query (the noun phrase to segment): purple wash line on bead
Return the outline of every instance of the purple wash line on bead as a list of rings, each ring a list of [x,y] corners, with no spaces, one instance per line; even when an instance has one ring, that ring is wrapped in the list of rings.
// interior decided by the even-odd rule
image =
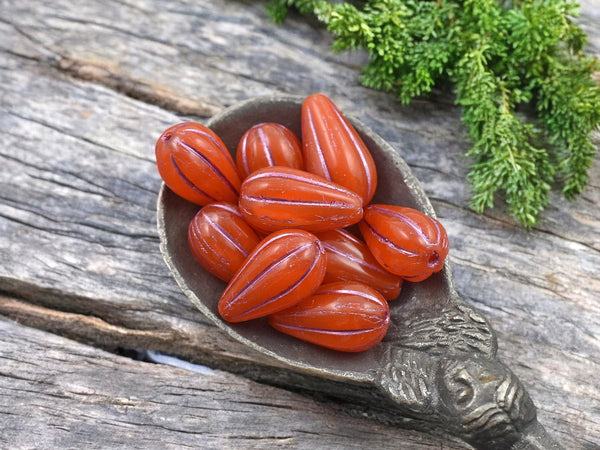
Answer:
[[[237,188],[231,184],[230,180],[224,175],[218,167],[213,164],[213,162],[198,150],[186,143],[180,140],[181,145],[193,153],[201,159],[211,170],[217,177],[223,181],[236,196],[240,194]]]
[[[441,242],[439,242],[441,234],[438,225],[435,220],[431,220],[438,232],[437,234],[438,238],[436,242],[432,243],[427,235],[423,231],[420,226],[407,216],[403,214],[396,211],[390,210],[385,208],[381,208],[373,204],[370,209],[379,212],[385,215],[390,216],[397,219],[411,227],[421,238],[426,243],[433,246],[437,246]]]
[[[266,275],[273,267],[294,255],[296,252],[305,248],[297,248],[288,252],[281,256],[277,259],[273,261],[264,268],[250,281],[239,291],[237,295],[230,300],[224,307],[228,307],[244,294],[251,286],[257,283],[266,276]],[[252,256],[250,256],[242,267],[244,267],[252,263],[256,258],[257,252]],[[304,247],[309,246],[306,243]],[[234,279],[231,284],[236,280]]]
[[[214,145],[222,150],[225,157],[230,160],[231,163],[233,163],[233,159],[231,155],[219,140],[215,139],[213,135],[202,130],[196,128],[192,128],[190,129],[186,129],[186,131],[199,134],[205,137],[211,141]]]
[[[178,175],[191,189],[207,198],[212,202],[216,201],[214,198],[199,188],[192,182],[187,177],[183,172],[177,163],[172,153],[170,159],[175,170]]]
[[[248,314],[277,300],[289,293],[308,277],[308,275],[312,272],[318,261],[318,258],[314,258],[310,266],[307,270],[298,280],[276,295],[253,307],[231,318],[233,319]],[[281,263],[290,258],[295,254],[300,252],[311,246],[314,243],[309,243],[295,249],[272,263],[260,272],[258,276],[253,279],[234,299],[240,298],[241,292],[245,291],[247,287],[259,281],[260,279],[265,277],[269,270],[275,265]]]
[[[378,241],[387,246],[389,245],[405,255],[410,256],[418,257],[420,255],[416,252],[412,252],[401,247],[394,243],[394,242],[378,233],[370,224],[365,221],[363,222],[369,229],[373,234]]]
[[[318,258],[314,258],[310,267],[306,271],[298,280],[276,295],[266,300],[260,304],[253,307],[245,311],[245,312],[234,317],[234,319],[242,315],[245,315],[272,303],[288,294],[307,278],[311,273],[315,267],[318,261]],[[308,244],[302,247],[306,248],[312,244]],[[303,248],[299,248],[298,251],[303,250]]]
[[[266,177],[271,178],[281,178],[285,180],[292,180],[307,184],[310,186],[321,187],[331,191],[335,191],[360,198],[356,193],[342,186],[335,183],[326,183],[319,180],[310,179],[305,177],[296,175],[292,173],[277,173],[275,174],[268,172],[256,173],[256,172],[248,177],[245,181],[246,183]]]
[[[317,138],[316,131],[314,125],[314,121],[312,116],[312,112],[307,108],[308,121],[308,125],[310,129],[309,131],[313,138],[314,143],[315,141],[317,151],[317,155],[321,166],[324,171],[324,178],[325,178],[331,181],[332,178],[325,160],[323,150]]]
[[[195,246],[190,244],[190,248],[193,254],[196,258],[204,263],[205,267],[213,267],[211,263],[208,262],[201,252],[197,250]],[[195,241],[200,241],[201,235],[193,224],[190,228],[190,232],[194,235]],[[217,264],[222,270],[228,272],[233,277],[233,273],[223,264]],[[211,248],[211,250],[215,250]]]
[[[362,317],[368,317],[372,320],[379,321],[383,323],[389,320],[389,307],[387,301],[378,298],[362,292],[349,289],[337,289],[335,290],[319,291],[313,295],[316,297],[326,295],[333,295],[340,294],[353,295],[362,298],[368,299],[379,305],[383,305],[385,309],[384,310],[385,314],[382,318],[377,312],[381,312],[381,309],[375,308],[367,310],[361,308],[360,312],[351,314],[356,314]],[[290,313],[289,315],[295,317],[309,317],[313,315],[310,309],[306,309],[298,309]],[[344,312],[330,311],[329,314],[333,316],[336,315],[348,315],[348,312]],[[327,311],[321,311],[321,314],[327,314]]]
[[[264,203],[289,203],[301,205],[307,205],[329,207],[327,208],[334,207],[345,209],[349,208],[354,209],[355,207],[351,204],[343,202],[338,201],[334,201],[326,202],[328,201],[309,200],[289,199],[269,197],[259,196],[249,196],[245,195],[244,197],[245,199],[259,202]],[[322,219],[326,220],[330,218],[326,217]]]
[[[257,128],[259,138],[262,144],[262,147],[265,151],[265,155],[270,165],[274,167],[275,163],[271,150],[269,146],[269,142],[262,128]]]
[[[248,161],[245,150],[247,145],[247,142],[249,134],[250,133],[246,132],[243,137],[242,141],[240,145],[242,160],[246,174],[250,174],[250,170]]]
[[[242,219],[244,218],[242,214],[239,211],[234,204],[227,203],[223,202],[219,203],[215,203],[211,205],[212,207],[222,209],[231,213]]]
[[[321,241],[323,246],[326,251],[337,254],[358,264],[359,266],[369,268],[380,273],[385,274],[390,274],[386,270],[382,268],[369,263],[363,259],[358,258],[351,254],[346,253],[325,241]]]
[[[365,173],[367,184],[367,196],[370,193],[373,186],[373,181],[370,172],[367,168],[368,168],[367,158],[364,153],[363,150],[364,143],[357,140],[345,117],[341,113],[337,108],[333,108],[334,112],[343,126],[347,134],[356,148],[362,164],[365,169]]]
[[[298,325],[293,325],[276,323],[278,327],[296,330],[301,331],[305,331],[323,334],[336,335],[350,336],[364,333],[368,332],[375,331],[379,328],[378,326],[367,328],[358,329],[352,330],[333,330],[318,328],[309,327],[305,327]]]
[[[312,328],[276,323],[281,332],[286,332],[282,330],[294,330],[304,332],[312,332],[318,335],[333,335],[347,337],[369,332],[376,331],[379,327],[375,327],[356,330],[329,330],[317,328]],[[383,330],[372,339],[365,344],[359,347],[354,347],[350,350],[358,352],[372,347],[374,342],[377,342],[383,338],[387,331],[387,326]],[[389,315],[388,315],[382,323],[386,323],[389,319]],[[315,345],[319,345],[317,342]]]
[[[383,304],[384,300],[370,294],[350,289],[336,289],[332,290],[320,291],[316,295],[332,295],[339,294],[354,295],[361,298],[365,298],[373,301],[378,304]]]
[[[221,236],[246,257],[250,254],[237,242],[235,240],[227,231],[211,218],[208,214],[204,214],[204,216],[211,227],[217,231]]]
[[[248,138],[250,134],[253,130],[258,133],[258,137],[262,145],[261,149],[264,149],[264,154],[270,166],[275,166],[276,164],[271,151],[267,137],[262,127],[258,127],[252,129],[248,132],[244,134],[242,142],[240,146],[242,162],[245,170],[248,176],[251,172],[248,159],[247,144]]]

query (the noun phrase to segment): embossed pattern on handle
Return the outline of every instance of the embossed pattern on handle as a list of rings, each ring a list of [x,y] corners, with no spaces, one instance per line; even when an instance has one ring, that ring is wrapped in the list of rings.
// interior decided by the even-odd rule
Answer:
[[[535,407],[529,395],[514,373],[495,357],[495,337],[489,325],[470,307],[457,297],[447,305],[441,317],[420,320],[417,327],[413,327],[411,335],[398,334],[386,353],[375,378],[375,383],[400,411],[412,417],[424,420],[434,426],[445,429],[477,448],[488,450],[507,449],[562,449],[560,445],[550,437],[537,421]],[[456,329],[457,333],[450,333],[445,328],[450,327]],[[416,344],[421,338],[423,347]]]
[[[503,364],[496,359],[472,358],[442,358],[438,365],[437,388],[440,398],[438,412],[450,431],[479,448],[496,449],[508,448],[520,439],[521,434],[536,418],[536,409],[528,394],[516,376]]]

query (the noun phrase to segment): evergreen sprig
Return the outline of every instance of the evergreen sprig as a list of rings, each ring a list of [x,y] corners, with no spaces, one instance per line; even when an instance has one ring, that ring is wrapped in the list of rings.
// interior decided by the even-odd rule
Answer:
[[[468,177],[473,189],[471,207],[479,212],[494,206],[497,195],[503,195],[511,214],[526,227],[536,225],[541,212],[549,203],[549,193],[553,184],[558,182],[565,197],[572,198],[581,193],[588,180],[587,172],[597,151],[590,134],[600,125],[600,87],[594,78],[600,67],[597,59],[583,53],[586,35],[573,21],[579,6],[571,0],[375,0],[344,2],[317,0],[273,0],[268,7],[272,19],[283,22],[289,8],[295,8],[302,14],[313,14],[334,36],[333,49],[339,51],[360,48],[366,49],[370,59],[361,72],[361,81],[365,86],[393,93],[407,104],[415,97],[429,94],[437,84],[448,81],[455,86],[456,102],[461,108],[463,121],[473,145],[467,153],[473,160]]]

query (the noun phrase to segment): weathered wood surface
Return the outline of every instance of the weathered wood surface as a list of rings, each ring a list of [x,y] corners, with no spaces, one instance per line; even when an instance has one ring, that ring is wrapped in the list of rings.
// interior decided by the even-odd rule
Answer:
[[[198,373],[165,366],[134,361],[42,331],[22,326],[0,318],[0,339],[3,345],[0,373],[0,448],[24,448],[47,449],[70,448],[102,449],[113,448],[154,448],[159,449],[184,448],[294,448],[313,449],[332,442],[340,449],[383,448],[399,442],[416,449],[432,449],[432,439],[426,435],[379,424],[367,419],[347,416],[333,403],[325,404],[298,394],[254,382],[225,372],[208,370]],[[435,448],[462,448],[458,442],[445,444],[440,441]]]
[[[226,420],[251,422],[264,414],[270,418],[244,432],[210,414],[197,426],[216,448],[239,446],[236,436],[252,436],[241,445],[291,445],[347,448],[353,442],[364,448],[378,432],[387,437],[373,446],[396,448],[404,438],[409,446],[461,446],[455,440],[381,426],[377,421],[344,416],[344,411],[357,414],[350,404],[320,404],[283,390],[261,386],[235,375],[218,372],[218,382],[170,368],[144,365],[92,349],[143,348],[161,351],[223,370],[273,383],[285,383],[271,367],[278,365],[231,340],[206,321],[182,295],[161,259],[156,232],[155,203],[160,182],[154,166],[153,142],[166,126],[188,118],[205,121],[210,115],[244,98],[281,92],[305,95],[319,91],[330,95],[343,110],[357,116],[396,147],[423,184],[450,236],[452,268],[458,292],[488,317],[498,334],[500,358],[520,377],[536,403],[540,420],[568,449],[600,447],[600,192],[598,159],[590,172],[591,183],[579,199],[568,203],[555,194],[542,223],[529,233],[516,226],[500,208],[479,216],[468,210],[469,188],[464,178],[469,164],[462,155],[469,145],[449,93],[404,107],[388,95],[359,87],[356,78],[363,54],[332,55],[328,33],[292,16],[282,28],[269,23],[262,2],[208,1],[15,1],[0,0],[0,130],[4,139],[0,155],[0,314],[24,324],[78,340],[88,347],[3,321],[0,343],[0,435],[22,447],[78,446],[86,436],[69,430],[87,430],[97,446],[105,439],[117,446],[135,444],[143,435],[170,436],[174,446],[200,445],[183,435],[194,427],[186,409],[205,403],[237,411]],[[600,55],[600,2],[583,1],[582,23],[591,38],[589,51]],[[113,414],[131,409],[139,420],[123,424]],[[153,409],[134,400],[151,398],[152,391],[163,399]],[[92,383],[111,373],[124,384]],[[257,394],[285,407],[255,405]],[[57,395],[53,388],[68,393],[63,376],[76,386],[71,394]],[[175,386],[180,397],[173,401],[164,385]],[[167,417],[176,430],[160,426],[158,417]],[[126,426],[121,442],[113,441],[115,430]],[[292,410],[313,411],[310,419]],[[22,433],[11,431],[17,422]],[[172,419],[179,414],[185,424]]]

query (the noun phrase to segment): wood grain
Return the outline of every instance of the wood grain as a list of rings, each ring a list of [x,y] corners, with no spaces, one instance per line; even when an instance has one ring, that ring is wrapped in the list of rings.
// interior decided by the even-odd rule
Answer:
[[[0,155],[0,315],[110,351],[120,347],[153,349],[256,379],[277,383],[272,369],[278,365],[231,340],[207,322],[182,295],[159,256],[154,205],[160,182],[154,166],[153,142],[165,127],[187,118],[202,121],[228,105],[256,95],[283,93],[306,95],[319,91],[328,94],[345,112],[358,117],[396,147],[420,179],[451,239],[450,257],[457,290],[488,317],[498,334],[500,358],[521,378],[538,407],[540,421],[568,448],[600,447],[599,374],[600,368],[600,171],[598,158],[590,171],[590,184],[579,198],[569,203],[556,194],[540,225],[528,233],[516,225],[500,207],[480,216],[469,210],[468,161],[462,154],[470,147],[449,91],[404,107],[389,95],[359,87],[358,72],[364,54],[332,54],[329,35],[317,26],[293,15],[282,27],[269,22],[262,2],[183,0],[66,1],[3,2],[0,23],[0,131],[4,137]],[[77,366],[78,351],[99,355],[101,351],[78,345],[77,351],[48,333],[38,337],[58,348],[72,364],[74,376],[83,381],[93,375],[86,367],[93,355]],[[580,20],[590,38],[589,51],[597,54],[600,47],[599,1],[587,0]],[[237,431],[209,419],[206,430],[219,444],[227,443]],[[25,408],[12,417],[8,401],[0,409],[0,436],[16,418],[27,418]],[[240,395],[252,399],[251,383],[237,376],[222,374]],[[128,386],[149,390],[151,383],[132,368]],[[21,328],[11,352],[26,351],[31,344]],[[60,439],[61,428],[47,425],[42,439]],[[72,414],[66,404],[50,413],[61,420]],[[31,378],[27,389],[44,393],[40,378]],[[2,365],[2,385],[18,372]],[[154,384],[173,369],[161,368]],[[0,354],[6,361],[9,347],[3,344]],[[369,434],[371,429],[364,421],[360,433]],[[290,416],[289,421],[302,424],[301,416]],[[108,389],[106,396],[128,396]],[[275,397],[292,395],[277,389]],[[49,375],[61,368],[50,365]]]
[[[89,448],[94,449],[120,448],[170,449],[181,448],[288,448],[311,449],[327,443],[329,448],[359,449],[368,447],[393,449],[399,442],[416,449],[444,448],[449,449],[467,448],[455,440],[449,442],[421,433],[378,424],[369,419],[348,416],[334,403],[317,402],[305,396],[254,382],[225,372],[206,369],[195,372],[167,366],[134,361],[0,318],[0,339],[4,345],[0,357],[0,447],[15,449]]]

